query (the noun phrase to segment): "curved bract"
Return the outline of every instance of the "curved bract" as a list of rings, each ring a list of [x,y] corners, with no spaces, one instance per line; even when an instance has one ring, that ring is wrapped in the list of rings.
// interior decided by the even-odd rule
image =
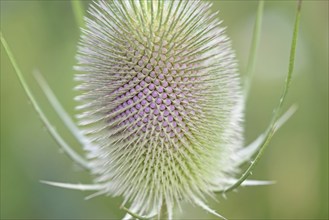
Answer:
[[[106,185],[104,192],[113,195],[124,195],[125,201],[133,203],[131,210],[142,215],[159,212],[164,204],[170,213],[173,207],[181,199],[200,204],[206,194],[212,194],[213,190],[218,188],[220,181],[233,176],[236,170],[236,163],[234,155],[242,146],[242,131],[241,127],[243,103],[236,66],[236,61],[229,41],[216,14],[211,12],[209,3],[198,1],[118,1],[109,2],[101,1],[91,5],[79,46],[77,70],[82,72],[75,77],[81,83],[77,88],[84,92],[76,99],[81,102],[79,120],[93,147],[86,148],[96,182]]]

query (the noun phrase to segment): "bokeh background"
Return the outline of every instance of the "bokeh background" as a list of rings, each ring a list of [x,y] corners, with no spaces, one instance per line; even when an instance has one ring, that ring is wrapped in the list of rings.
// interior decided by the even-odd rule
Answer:
[[[299,106],[297,113],[279,130],[253,174],[252,179],[277,180],[276,184],[272,186],[241,188],[236,192],[228,194],[226,199],[218,195],[219,202],[209,200],[210,206],[229,219],[328,219],[328,1],[313,1],[304,1],[302,10],[301,27],[298,42],[296,66],[286,108],[295,103]],[[51,137],[46,131],[23,91],[6,54],[1,45],[1,219],[100,219],[119,219],[125,214],[119,207],[122,198],[98,197],[87,201],[83,200],[89,193],[55,188],[40,183],[39,180],[46,180],[79,183],[90,183],[89,174],[76,167],[59,149]],[[1,30],[8,42],[28,82],[42,107],[61,134],[81,153],[79,146],[62,124],[36,84],[32,74],[33,69],[39,69],[45,77],[59,99],[71,115],[75,115],[73,98],[76,94],[72,88],[77,84],[73,81],[76,46],[80,35],[69,1],[44,0],[32,1],[11,1],[1,0]],[[245,136],[247,144],[264,130],[269,122],[273,109],[277,104],[281,93],[288,64],[289,51],[296,6],[295,1],[267,1],[265,5],[260,46],[250,95],[246,108]],[[242,77],[246,69],[254,19],[257,8],[257,1],[214,1],[213,10],[220,10],[219,17],[223,20],[236,52]],[[205,219],[215,218],[199,208],[184,204],[184,214],[177,213],[178,218]],[[83,2],[86,9],[89,0]]]

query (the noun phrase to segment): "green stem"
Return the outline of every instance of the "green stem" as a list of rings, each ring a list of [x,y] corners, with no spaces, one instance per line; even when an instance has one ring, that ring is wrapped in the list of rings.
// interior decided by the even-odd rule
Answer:
[[[260,1],[259,2],[258,7],[257,14],[254,26],[252,41],[251,46],[248,63],[247,70],[245,77],[245,83],[244,87],[245,91],[244,93],[245,95],[245,99],[247,99],[251,85],[252,75],[254,71],[256,60],[257,51],[260,39],[261,28],[263,13],[264,5],[264,1],[262,0]]]
[[[74,13],[75,19],[77,23],[79,26],[80,27],[84,27],[84,9],[81,1],[79,0],[71,0],[72,9]]]
[[[47,117],[46,116],[43,112],[38,103],[34,97],[29,87],[26,82],[20,69],[17,64],[15,59],[6,41],[1,32],[0,31],[0,36],[1,42],[14,68],[16,74],[28,98],[31,102],[33,107],[51,135],[54,139],[62,148],[67,155],[77,163],[81,166],[87,169],[88,169],[88,163],[68,145],[51,124]]]
[[[277,127],[277,122],[281,113],[284,101],[285,101],[291,82],[292,75],[294,68],[296,49],[297,40],[299,28],[301,12],[301,5],[302,1],[300,0],[298,4],[295,22],[292,40],[290,52],[289,65],[288,72],[285,83],[283,92],[280,99],[279,103],[274,113],[271,124],[266,133],[266,137],[260,146],[261,147],[252,163],[243,174],[239,180],[234,184],[228,188],[223,191],[223,193],[229,192],[238,187],[247,179],[256,165],[259,161],[262,156],[272,137]]]
[[[159,215],[159,219],[168,219],[168,212],[167,207],[163,202]]]

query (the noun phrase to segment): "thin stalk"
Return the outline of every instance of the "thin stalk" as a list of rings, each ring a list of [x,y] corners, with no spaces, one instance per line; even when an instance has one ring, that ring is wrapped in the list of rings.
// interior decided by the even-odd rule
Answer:
[[[256,60],[257,51],[260,39],[261,28],[262,22],[263,13],[264,5],[264,1],[262,0],[260,1],[259,1],[257,13],[253,31],[253,34],[251,46],[247,68],[247,71],[245,77],[245,83],[244,87],[245,91],[244,90],[245,97],[245,101],[248,97],[249,91],[250,91],[252,76],[254,71]]]
[[[84,10],[82,2],[79,0],[71,0],[72,9],[74,13],[75,19],[79,27],[84,27]]]
[[[251,164],[236,183],[231,186],[222,192],[225,193],[233,190],[241,185],[249,176],[256,165],[259,161],[263,154],[277,128],[277,122],[281,113],[283,106],[283,104],[286,98],[291,82],[292,75],[294,68],[296,49],[297,40],[299,28],[301,12],[301,7],[302,1],[300,0],[298,3],[296,16],[293,34],[290,53],[288,72],[285,82],[284,89],[282,94],[278,105],[274,113],[271,124],[266,133],[266,137],[262,143],[261,147],[252,163]]]
[[[26,82],[20,69],[17,64],[15,59],[6,41],[1,32],[0,33],[1,42],[13,66],[20,83],[22,86],[28,98],[31,102],[33,107],[51,135],[54,139],[61,147],[67,155],[82,167],[88,169],[88,163],[68,145],[56,130],[54,126],[52,126],[50,122],[46,116],[43,112],[38,103],[34,97],[29,87]]]

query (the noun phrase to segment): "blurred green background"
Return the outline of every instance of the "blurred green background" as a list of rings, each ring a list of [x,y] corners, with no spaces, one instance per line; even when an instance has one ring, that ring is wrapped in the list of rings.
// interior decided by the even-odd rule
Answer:
[[[305,1],[302,9],[301,28],[298,41],[296,66],[286,108],[293,103],[298,104],[299,110],[276,135],[251,178],[256,179],[277,180],[277,185],[261,187],[241,188],[236,192],[228,194],[226,199],[218,195],[219,203],[209,199],[210,206],[229,219],[328,219],[328,1]],[[56,188],[41,184],[38,180],[47,180],[78,183],[87,183],[91,182],[89,174],[76,167],[59,149],[40,121],[26,97],[17,79],[7,56],[1,47],[1,219],[76,219],[121,218],[125,213],[118,208],[122,198],[98,197],[87,201],[83,200],[89,193]],[[36,68],[41,71],[68,112],[73,116],[75,103],[72,98],[75,97],[72,65],[75,65],[75,55],[79,32],[69,1],[7,1],[1,0],[1,30],[10,45],[19,65],[46,113],[64,137],[81,152],[77,144],[59,120],[33,79],[32,72]],[[262,34],[252,87],[246,110],[245,136],[247,144],[266,128],[281,93],[288,64],[289,50],[296,7],[295,1],[268,1],[265,5]],[[245,73],[254,19],[257,8],[257,1],[214,1],[213,10],[221,10],[219,15],[227,29],[227,33],[231,38],[238,58],[241,75]],[[184,214],[177,213],[178,218],[210,219],[215,218],[201,209],[184,204]],[[87,7],[89,0],[82,3]]]

